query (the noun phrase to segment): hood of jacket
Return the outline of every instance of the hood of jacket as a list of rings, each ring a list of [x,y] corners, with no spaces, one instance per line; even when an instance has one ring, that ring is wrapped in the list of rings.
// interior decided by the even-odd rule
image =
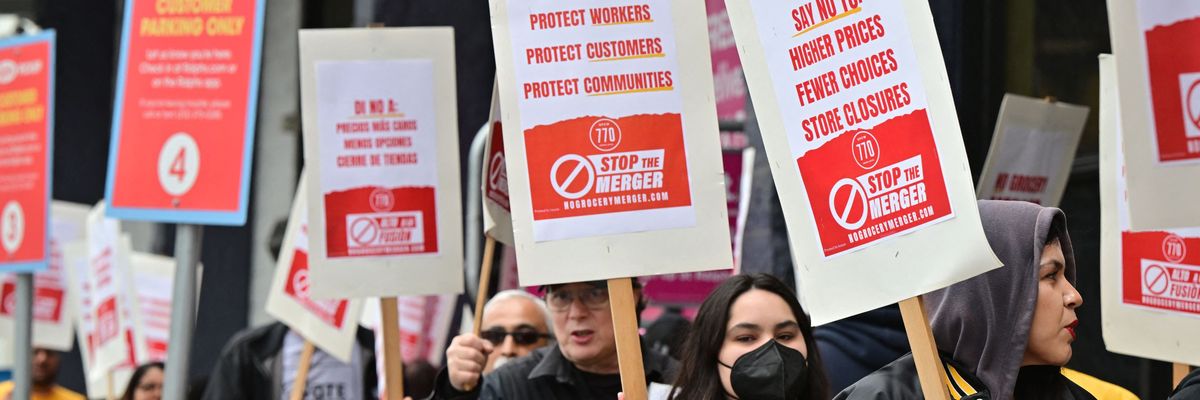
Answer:
[[[992,250],[1003,263],[1002,267],[925,295],[925,304],[939,349],[967,367],[986,384],[995,399],[1006,400],[1011,399],[1026,347],[1036,305],[1039,285],[1039,264],[1044,246],[1054,228],[1061,244],[1066,263],[1065,276],[1074,285],[1076,275],[1075,262],[1064,214],[1061,210],[1023,202],[979,200],[979,208],[983,227]]]

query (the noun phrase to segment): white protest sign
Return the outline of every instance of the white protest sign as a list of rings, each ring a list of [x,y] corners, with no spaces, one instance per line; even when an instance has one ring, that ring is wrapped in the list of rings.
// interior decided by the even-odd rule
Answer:
[[[89,210],[88,206],[66,202],[53,201],[51,207],[50,255],[48,269],[34,273],[34,304],[32,344],[36,347],[68,352],[73,346],[73,323],[75,309],[70,306],[67,297],[68,288],[64,266],[63,247],[67,244],[83,240],[87,217]],[[15,307],[15,275],[6,275],[0,282],[0,332],[13,332],[12,313]]]
[[[731,267],[732,259],[729,243],[706,14],[701,4],[687,0],[623,0],[606,2],[534,0],[490,0],[513,225],[521,284],[531,285],[710,270]]]
[[[1187,1],[1135,0],[1108,0],[1109,21],[1116,72],[1116,82],[1121,96],[1115,105],[1120,110],[1129,190],[1128,195],[1131,229],[1142,230],[1194,227],[1200,226],[1200,212],[1196,211],[1196,199],[1200,198],[1200,134],[1200,46],[1193,45],[1200,32],[1200,2]]]
[[[487,131],[481,177],[482,203],[482,215],[485,235],[509,246],[514,245],[507,173],[503,140],[500,101],[498,91],[498,85],[494,85],[488,123],[481,129]]]
[[[1200,342],[1196,341],[1196,332],[1200,332],[1200,227],[1138,232],[1130,231],[1127,176],[1124,164],[1122,120],[1126,114],[1116,106],[1121,101],[1114,74],[1113,56],[1102,55],[1100,59],[1101,82],[1100,145],[1101,171],[1101,302],[1103,337],[1107,351],[1160,360],[1200,366]]]
[[[85,241],[64,245],[64,258],[67,272],[68,292],[68,300],[75,311],[75,324],[88,398],[104,398],[108,392],[109,378],[102,372],[92,373],[96,355],[96,337],[94,315],[90,313],[92,301],[89,280],[88,246]],[[133,356],[131,355],[124,362],[110,370],[113,376],[113,393],[122,393],[135,366]]]
[[[935,290],[1000,266],[983,235],[969,169],[941,54],[938,43],[928,4],[922,0],[887,1],[831,0],[810,1],[768,0],[750,2],[726,0],[728,10],[784,213],[795,259],[799,291],[806,301],[816,326]]]
[[[302,171],[283,241],[266,306],[267,313],[276,318],[327,353],[344,362],[350,362],[359,320],[363,306],[363,299],[316,300],[309,297],[308,213],[305,194],[307,182]]]
[[[94,340],[94,357],[90,379],[102,378],[110,370],[130,360],[137,351],[136,339],[132,331],[136,324],[135,319],[139,311],[127,294],[131,272],[129,249],[120,234],[119,221],[105,217],[105,204],[98,204],[88,216],[87,233],[88,286],[90,291],[88,308],[82,311],[91,315],[93,327],[89,340]]]
[[[976,191],[978,199],[1026,201],[1055,208],[1061,199],[1067,183],[1078,144],[1087,120],[1088,107],[1025,97],[1006,93],[1002,103],[991,145]]]
[[[131,263],[133,276],[130,296],[136,296],[139,313],[135,328],[135,337],[144,344],[137,354],[138,363],[166,360],[169,340],[174,274],[176,267],[175,258],[145,253],[132,253]],[[203,273],[203,265],[197,265],[197,277],[196,281],[197,295],[201,285]]]
[[[450,28],[399,28],[395,29],[336,29],[302,30],[300,34],[301,86],[308,202],[311,297],[320,299],[462,292],[462,245],[453,33]]]

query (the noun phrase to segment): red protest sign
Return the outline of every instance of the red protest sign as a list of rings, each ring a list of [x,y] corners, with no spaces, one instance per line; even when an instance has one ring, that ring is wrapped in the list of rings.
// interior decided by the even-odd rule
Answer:
[[[6,177],[0,188],[0,271],[18,271],[25,272],[44,269],[47,261],[49,236],[50,158],[53,112],[54,32],[0,41],[0,138],[6,149],[0,157],[0,176]]]
[[[106,194],[109,212],[115,218],[241,226],[245,219],[257,96],[263,0],[234,0],[201,3],[130,0],[126,5]]]

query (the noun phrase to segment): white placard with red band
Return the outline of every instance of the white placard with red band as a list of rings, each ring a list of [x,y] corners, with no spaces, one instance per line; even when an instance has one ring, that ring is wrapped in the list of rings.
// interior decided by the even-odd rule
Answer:
[[[97,349],[94,315],[88,312],[91,308],[92,301],[89,279],[88,247],[86,242],[77,242],[64,246],[64,258],[67,271],[68,293],[69,302],[75,310],[75,331],[78,341],[88,398],[104,398],[108,392],[108,380],[106,374],[102,372],[93,373]],[[122,393],[136,365],[134,354],[128,354],[126,359],[117,366],[109,369],[113,375],[113,393]],[[132,338],[132,330],[127,337]]]
[[[808,1],[772,0],[726,2],[751,93],[791,238],[800,293],[807,299],[815,324],[822,324],[928,292],[1000,266],[983,235],[962,139],[944,66],[938,42],[928,4],[921,0],[863,2],[858,0]]]
[[[487,133],[484,152],[485,156],[482,163],[482,215],[485,235],[509,246],[514,245],[507,175],[502,129],[500,102],[498,95],[498,87],[494,84],[489,122],[483,128]]]
[[[92,325],[89,341],[93,342],[94,356],[90,379],[103,378],[108,371],[128,361],[141,347],[134,332],[138,312],[135,298],[130,298],[128,286],[131,278],[131,247],[121,235],[118,220],[105,217],[105,204],[99,204],[89,213],[87,227],[87,258],[88,268],[87,281],[90,303],[82,312],[90,314]]]
[[[394,29],[332,29],[300,31],[301,87],[306,162],[308,166],[309,242],[313,298],[329,299],[462,292],[462,251],[453,31],[448,28],[398,28]]]
[[[52,349],[62,351],[69,351],[73,345],[73,328],[75,308],[70,305],[67,297],[68,287],[64,262],[63,248],[66,244],[80,242],[84,239],[84,233],[89,207],[73,203],[54,201],[51,207],[51,224],[50,257],[48,269],[34,274],[33,343],[35,347]],[[13,323],[12,316],[16,306],[15,297],[16,278],[12,275],[7,275],[0,279],[0,332],[9,332],[8,337],[12,336]]]
[[[1125,154],[1122,150],[1124,112],[1119,110],[1117,104],[1121,100],[1116,87],[1112,56],[1102,55],[1100,60],[1101,82],[1100,145],[1101,171],[1101,302],[1103,337],[1107,351],[1172,362],[1200,365],[1200,342],[1196,341],[1196,332],[1200,332],[1200,227],[1155,231],[1131,231],[1129,221],[1127,174],[1123,174]]]
[[[1122,114],[1121,123],[1126,136],[1124,142],[1129,190],[1128,196],[1131,227],[1136,230],[1200,227],[1200,212],[1196,212],[1196,199],[1200,198],[1200,134],[1200,46],[1190,45],[1200,33],[1200,2],[1144,0],[1108,0],[1108,9],[1117,80],[1121,96],[1116,104]]]
[[[143,345],[144,350],[136,354],[139,364],[154,361],[166,361],[169,339],[174,274],[176,263],[173,258],[147,253],[132,253],[131,265],[133,274],[131,296],[136,296],[139,313],[135,328],[135,336]],[[196,289],[198,294],[201,286],[204,265],[197,265]]]
[[[293,204],[266,306],[267,313],[276,318],[327,353],[345,362],[350,362],[355,340],[355,336],[363,306],[363,299],[338,299],[324,300],[312,299],[309,295],[308,215],[305,194],[307,183],[303,172]]]
[[[1087,107],[1011,94],[1006,94],[1002,103],[991,145],[976,191],[978,199],[1026,201],[1052,207],[1057,206],[1064,192],[1079,141],[1086,123],[1089,111]]]
[[[541,0],[491,0],[492,22],[514,232],[522,285],[531,285],[727,268],[732,265],[729,243],[705,8],[693,1],[675,0],[563,1]]]

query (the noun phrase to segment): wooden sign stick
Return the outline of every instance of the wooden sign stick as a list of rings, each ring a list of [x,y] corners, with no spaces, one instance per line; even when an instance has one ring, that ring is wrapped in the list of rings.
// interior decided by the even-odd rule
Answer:
[[[305,339],[303,346],[301,355],[295,377],[291,388],[290,397],[291,400],[303,400],[306,388],[307,380],[312,358],[315,351],[315,346],[310,340]]]
[[[647,386],[646,382],[636,313],[637,303],[632,287],[632,279],[628,278],[608,279],[608,287],[611,311],[623,392],[625,400],[647,400]]]
[[[106,394],[108,400],[116,400],[117,398],[115,391],[115,383],[114,372],[110,369],[106,375]]]
[[[1173,381],[1172,388],[1178,387],[1184,378],[1189,374],[1191,370],[1191,366],[1187,364],[1179,363],[1173,363]]]
[[[403,369],[401,347],[399,332],[398,303],[396,297],[385,297],[380,299],[382,322],[381,328],[384,334],[384,364],[387,400],[402,400],[404,396],[403,381]]]
[[[904,300],[899,303],[903,321],[925,399],[934,400],[950,400],[948,390],[944,383],[948,380],[942,365],[924,306],[922,295]]]
[[[490,236],[485,235],[486,240],[480,270],[480,274],[477,292],[476,305],[475,309],[473,331],[474,335],[479,336],[481,332],[483,311],[485,305],[488,298],[495,244],[495,240]]]

